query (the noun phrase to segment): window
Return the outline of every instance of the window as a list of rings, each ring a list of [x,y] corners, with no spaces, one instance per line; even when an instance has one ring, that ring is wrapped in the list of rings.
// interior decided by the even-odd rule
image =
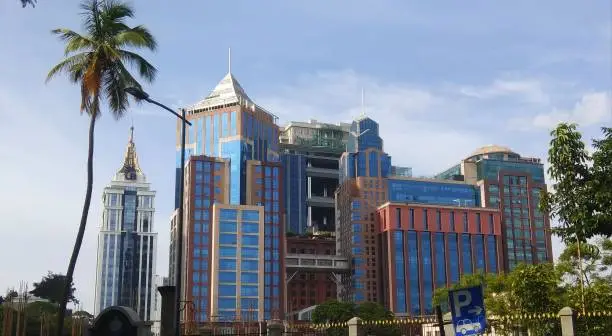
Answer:
[[[489,234],[493,234],[494,232],[494,216],[493,214],[489,214],[488,219],[488,232]]]
[[[236,296],[236,286],[234,285],[219,285],[219,296]]]
[[[244,234],[259,233],[259,223],[253,223],[243,222],[241,226],[242,232]]]
[[[437,210],[436,213],[436,230],[441,231],[442,229],[441,214],[440,210]]]
[[[401,228],[401,208],[396,208],[396,226],[397,228]]]
[[[219,270],[226,270],[231,271],[235,270],[237,266],[236,264],[236,260],[234,259],[226,259],[222,258],[220,259],[219,260]]]
[[[224,282],[235,283],[237,278],[236,277],[236,272],[219,272],[219,282]]]
[[[450,231],[455,231],[455,215],[454,211],[451,211],[450,214]]]
[[[225,233],[232,233],[237,232],[237,226],[236,222],[221,221],[220,224],[220,232]]]
[[[414,229],[414,209],[411,208],[409,211],[409,227],[410,229]]]
[[[223,233],[219,235],[219,243],[221,244],[225,244],[236,245],[237,243],[237,235],[235,234],[231,234]]]
[[[478,233],[482,233],[482,226],[481,219],[481,215],[480,213],[476,213],[476,219],[477,231]]]
[[[237,216],[237,210],[233,209],[220,209],[220,219],[223,220],[231,220],[235,221]]]
[[[243,221],[247,221],[258,222],[259,220],[259,211],[255,210],[243,210],[242,213],[242,219]]]
[[[469,230],[468,214],[469,213],[465,212],[463,214],[463,232],[468,232]]]
[[[242,272],[241,273],[241,283],[258,283],[258,273]]]
[[[218,308],[221,309],[235,310],[236,308],[236,298],[219,298],[218,301]]]
[[[423,213],[422,211],[423,217],[423,229],[426,230],[428,229],[428,211],[427,209],[423,209]]]

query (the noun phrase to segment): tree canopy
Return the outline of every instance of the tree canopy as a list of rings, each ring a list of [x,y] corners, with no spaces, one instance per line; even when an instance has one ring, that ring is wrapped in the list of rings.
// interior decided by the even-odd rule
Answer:
[[[34,288],[29,292],[30,294],[40,298],[49,300],[52,303],[60,303],[63,296],[63,292],[66,280],[67,280],[65,275],[56,273],[49,271],[47,275],[43,276],[40,282],[34,282],[33,285]],[[76,289],[72,283],[68,297],[68,302],[72,302],[78,304],[78,299],[74,296]]]
[[[579,131],[576,124],[560,123],[552,132],[548,157],[550,165],[548,172],[553,180],[552,190],[543,192],[540,205],[542,209],[548,212],[551,217],[559,221],[560,226],[555,228],[553,232],[560,236],[564,242],[569,243],[576,241],[586,242],[590,238],[599,235],[610,237],[612,233],[612,171],[612,128],[602,127],[603,138],[592,141],[594,152],[590,155]]]
[[[312,321],[315,323],[323,323],[346,322],[354,317],[358,317],[364,321],[393,320],[395,315],[379,304],[372,302],[365,302],[359,305],[349,302],[342,302],[335,300],[330,300],[316,307],[312,314]],[[401,335],[398,327],[392,325],[386,326],[380,326],[368,325],[363,327],[365,328],[365,334],[374,334],[382,336],[390,336]],[[331,336],[338,336],[347,335],[347,328],[330,328],[327,334]]]

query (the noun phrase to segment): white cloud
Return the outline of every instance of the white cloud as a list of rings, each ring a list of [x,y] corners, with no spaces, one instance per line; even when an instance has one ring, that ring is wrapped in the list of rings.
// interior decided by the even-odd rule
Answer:
[[[486,142],[478,130],[468,127],[462,128],[452,120],[464,112],[464,106],[450,95],[446,95],[435,90],[404,83],[387,82],[373,77],[361,75],[353,71],[341,71],[339,72],[322,72],[312,75],[304,75],[294,84],[281,87],[274,95],[262,97],[256,100],[279,116],[281,124],[290,121],[311,118],[327,122],[349,122],[361,113],[361,88],[365,89],[365,113],[379,123],[386,151],[393,156],[394,164],[413,166],[416,174],[432,174],[453,164],[474,149]],[[448,122],[439,122],[443,118]]]
[[[559,109],[555,108],[549,113],[538,114],[529,120],[528,125],[538,128],[550,129],[560,122],[575,122],[582,126],[587,126],[608,123],[612,120],[612,97],[610,92],[593,92],[582,95],[579,101],[575,103],[574,107],[568,110]]]
[[[461,93],[469,97],[481,99],[494,99],[502,97],[507,97],[518,98],[530,103],[535,103],[544,104],[549,102],[549,96],[545,93],[542,82],[536,79],[514,80],[498,79],[486,86],[466,86],[459,89]]]

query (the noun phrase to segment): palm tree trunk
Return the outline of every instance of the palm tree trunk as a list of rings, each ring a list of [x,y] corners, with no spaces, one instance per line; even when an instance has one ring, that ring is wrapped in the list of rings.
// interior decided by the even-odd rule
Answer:
[[[88,137],[87,179],[87,184],[86,191],[80,224],[78,232],[69,264],[66,276],[66,281],[62,300],[58,314],[57,327],[56,336],[63,336],[64,320],[68,298],[72,285],[74,271],[82,243],[86,227],[91,200],[93,181],[93,164],[94,142],[94,132],[97,113],[92,113],[90,116],[90,121]]]

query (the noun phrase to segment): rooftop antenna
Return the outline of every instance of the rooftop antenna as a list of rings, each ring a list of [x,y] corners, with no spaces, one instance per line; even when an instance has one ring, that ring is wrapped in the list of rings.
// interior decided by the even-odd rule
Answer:
[[[229,47],[228,50],[228,73],[231,73],[231,47]]]
[[[363,87],[362,86],[361,93],[361,113],[360,117],[365,117],[365,91]]]
[[[134,140],[134,122],[133,115],[131,115],[131,120],[130,135],[129,142],[133,142]]]

